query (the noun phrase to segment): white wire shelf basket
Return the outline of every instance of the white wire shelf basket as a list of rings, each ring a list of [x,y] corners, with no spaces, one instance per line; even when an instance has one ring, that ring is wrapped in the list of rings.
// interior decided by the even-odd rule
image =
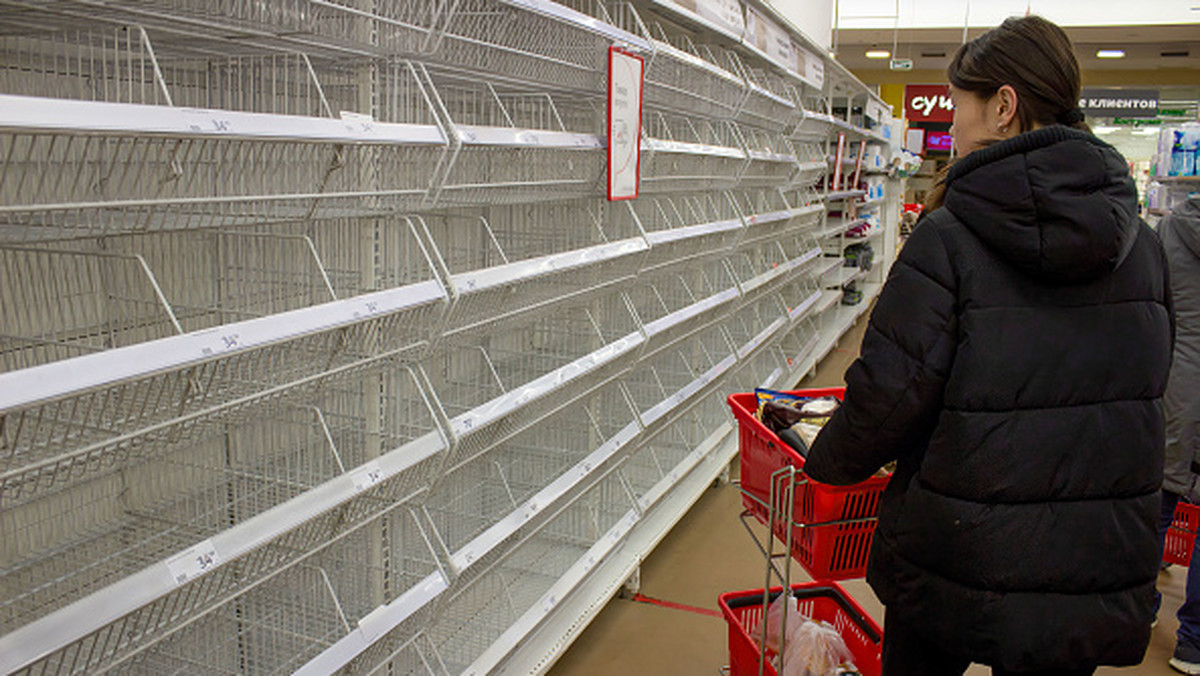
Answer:
[[[739,247],[767,240],[778,240],[793,234],[810,230],[819,222],[824,211],[824,203],[812,203],[793,206],[785,199],[783,192],[777,188],[764,189],[739,189],[729,192],[746,226],[746,231],[739,243]]]
[[[435,544],[442,548],[455,574],[487,567],[487,559],[503,552],[502,543],[517,535],[533,516],[553,512],[553,500],[535,500],[534,496],[548,497],[546,491],[556,480],[580,476],[570,473],[598,450],[612,451],[612,446],[632,439],[638,432],[633,413],[619,387],[609,385],[595,389],[569,406],[553,412],[540,427],[520,432],[496,444],[484,453],[442,473],[423,502],[423,508],[434,527]]]
[[[805,316],[795,323],[790,329],[785,331],[779,341],[778,345],[786,361],[789,373],[794,372],[809,356],[816,347],[820,335],[815,316]]]
[[[416,218],[429,239],[430,248],[455,298],[443,333],[447,335],[480,330],[529,315],[548,312],[565,302],[582,302],[594,294],[626,284],[634,278],[650,247],[628,205],[592,199],[521,205],[497,205],[486,209],[431,212]]]
[[[622,479],[626,482],[640,509],[645,511],[661,500],[694,463],[706,435],[727,422],[728,416],[725,404],[729,379],[727,371],[724,387],[714,388],[685,405],[671,421],[646,434],[640,441],[621,468]]]
[[[805,266],[812,259],[820,254],[814,249],[807,252],[802,252],[798,250],[790,251],[783,246],[789,240],[766,240],[741,247],[726,259],[739,286],[743,304],[756,300],[761,295],[775,292],[788,279],[795,275],[798,268]]]
[[[190,44],[216,54],[253,49],[264,51],[305,51],[330,57],[353,58],[427,54],[437,49],[438,42],[459,3],[449,0],[386,3],[368,10],[345,0],[279,0],[268,3],[245,0],[224,0],[218,4],[201,0],[147,0],[139,3],[99,4],[83,1],[67,0],[46,5],[10,9],[0,16],[0,26],[8,24],[19,29],[19,35],[32,29],[55,30],[65,27],[91,27],[101,22],[118,25],[134,24],[168,37],[173,44]]]
[[[217,230],[134,234],[41,247],[0,247],[0,372],[8,372],[176,336],[178,341],[195,342],[182,335],[290,312],[309,317],[269,340],[300,339],[298,334],[330,330],[319,307],[365,304],[381,314],[388,307],[422,322],[401,323],[398,317],[377,316],[371,322],[388,324],[389,334],[378,337],[360,329],[342,336],[341,352],[367,356],[434,338],[447,301],[426,246],[411,221],[380,222],[373,219],[340,219],[297,227],[255,231]],[[362,258],[375,253],[366,247],[376,249],[383,261],[369,278],[361,272]],[[410,286],[414,303],[404,302],[398,290]],[[157,368],[169,365],[170,356],[163,353]],[[206,355],[180,355],[181,363]],[[162,351],[148,346],[143,352]]]
[[[739,178],[739,187],[775,187],[793,182],[800,167],[795,152],[791,144],[781,133],[744,126],[737,128],[748,157],[748,161],[745,169]]]
[[[514,85],[442,70],[427,70],[422,66],[417,70],[429,80],[428,87],[451,132],[452,152],[444,175],[437,177],[429,202],[441,206],[537,201],[604,194],[605,156],[603,139],[605,108],[601,95],[552,91],[543,86]]]
[[[610,387],[594,392],[577,408],[549,418],[564,425],[562,452],[548,456],[549,446],[531,436],[518,435],[481,466],[464,468],[437,489],[443,496],[434,500],[429,523],[442,523],[446,534],[463,545],[444,555],[454,580],[449,584],[435,576],[358,623],[379,639],[370,644],[351,635],[340,641],[296,673],[307,674],[379,672],[393,667],[409,673],[445,673],[446,664],[471,664],[476,673],[490,673],[495,663],[516,641],[496,637],[521,633],[551,610],[621,539],[609,512],[616,510],[625,530],[631,525],[631,497],[614,474],[633,446],[640,430],[619,390]],[[491,617],[493,600],[480,598],[493,592],[497,570],[505,571],[502,582],[522,597],[540,590],[541,596],[533,606],[503,604],[510,615],[479,632],[473,619],[478,614]],[[408,620],[414,608],[427,607],[439,594],[437,619],[417,625]],[[547,560],[570,564],[567,568],[543,566]],[[496,508],[491,514],[481,512],[485,504]],[[535,550],[534,560],[525,559],[525,553]],[[463,602],[468,604],[467,615],[461,614]]]
[[[629,203],[650,247],[643,264],[643,272],[722,254],[730,250],[740,239],[744,230],[744,225],[732,199],[727,193],[696,193],[656,196],[645,196]]]
[[[736,349],[736,353],[740,363],[775,342],[783,331],[790,323],[787,308],[778,292],[763,294],[752,300],[744,303],[723,325]]]
[[[824,157],[824,152],[820,144],[801,140],[790,140],[791,147],[794,151],[798,168],[793,176],[787,189],[814,190],[827,173],[828,165]]]
[[[736,367],[729,375],[730,382],[737,384],[735,389],[739,389],[747,391],[757,388],[773,388],[776,382],[782,374],[783,369],[779,367],[780,362],[777,344],[769,344],[741,359]]]
[[[661,113],[651,113],[644,116],[641,167],[641,191],[648,193],[729,189],[737,184],[749,160],[733,123],[678,116],[670,117]]]
[[[686,336],[637,363],[622,380],[642,424],[649,434],[670,423],[683,411],[717,385],[725,374],[736,364],[736,354],[727,334],[720,325],[714,325]]]
[[[780,297],[783,301],[790,325],[794,325],[811,312],[820,300],[821,292],[819,284],[810,276],[800,274],[786,281],[780,289]]]
[[[518,637],[540,623],[555,606],[601,559],[615,548],[637,520],[630,495],[617,476],[611,475],[570,500],[547,522],[529,528],[513,546],[472,570],[447,598],[442,612],[427,630],[447,673],[491,673],[496,664],[513,648]]]
[[[499,79],[532,84],[554,90],[604,94],[606,85],[608,49],[614,42],[644,52],[650,48],[643,36],[620,28],[629,23],[623,3],[610,5],[596,0],[579,0],[569,3],[557,3],[546,0],[454,0],[454,9],[435,52],[423,58],[471,73],[486,73]]]
[[[321,655],[324,650],[349,636],[361,636],[373,612],[382,607],[381,601],[404,591],[420,591],[425,581],[442,580],[415,518],[403,505],[393,505],[357,528],[315,550],[300,563],[244,591],[202,615],[195,615],[177,632],[127,658],[117,667],[136,673],[181,673],[218,671],[222,673],[293,673]],[[418,640],[421,627],[433,617],[438,605],[433,601],[410,609],[403,625]]]
[[[440,166],[447,150],[445,133],[435,125],[338,120],[217,110],[0,96],[0,150],[8,158],[0,175],[0,241],[8,242],[212,227],[242,228],[271,223],[354,216],[377,216],[417,209],[427,197],[431,177],[415,166]]]
[[[695,44],[686,33],[670,34],[660,22],[650,25],[653,53],[646,66],[645,85],[646,104],[649,109],[720,120],[732,120],[749,94],[747,85],[739,72],[728,68],[730,62],[722,50],[712,46]]]
[[[642,325],[647,340],[641,354],[646,357],[725,317],[740,297],[737,285],[725,263],[719,259],[709,259],[646,278],[628,291],[628,296]]]
[[[432,404],[412,370],[385,361],[353,377],[330,381],[300,402],[279,401],[240,421],[217,421],[136,461],[122,456],[108,467],[64,482],[4,509],[5,530],[16,535],[6,553],[3,571],[5,589],[3,652],[6,668],[80,672],[119,665],[246,590],[302,563],[309,552],[357,531],[427,489],[447,445]],[[375,400],[367,409],[359,405],[364,397]]]
[[[497,332],[467,334],[447,341],[426,363],[433,388],[449,419],[449,426],[456,441],[444,467],[448,471],[470,462],[513,435],[542,422],[549,413],[571,406],[576,399],[618,376],[635,361],[646,339],[624,293],[616,293],[537,318],[532,322]]]
[[[755,128],[779,132],[794,126],[798,111],[796,104],[792,101],[790,89],[782,77],[770,72],[750,66],[730,50],[727,55],[732,67],[742,74],[748,85],[748,94],[736,114],[736,120]]]

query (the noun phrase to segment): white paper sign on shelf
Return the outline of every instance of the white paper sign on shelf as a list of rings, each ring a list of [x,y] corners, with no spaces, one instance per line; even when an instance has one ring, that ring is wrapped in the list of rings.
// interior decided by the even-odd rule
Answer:
[[[789,34],[781,27],[772,20],[749,6],[746,11],[746,29],[743,38],[744,42],[757,49],[779,65],[789,70],[795,70],[797,61],[793,44]]]
[[[609,200],[620,200],[635,199],[638,195],[640,168],[640,143],[644,64],[642,58],[617,47],[610,47],[609,58],[608,127],[608,184],[607,195]]]
[[[866,117],[879,123],[885,122],[885,116],[887,113],[887,108],[880,102],[873,99],[869,99],[866,104],[865,109],[865,115]]]
[[[746,24],[742,6],[739,0],[661,0],[661,2],[682,8],[714,24],[734,36],[741,37],[744,32]]]
[[[817,89],[822,89],[824,84],[824,63],[821,58],[798,44],[793,43],[793,51],[795,55],[795,73],[807,84]]]

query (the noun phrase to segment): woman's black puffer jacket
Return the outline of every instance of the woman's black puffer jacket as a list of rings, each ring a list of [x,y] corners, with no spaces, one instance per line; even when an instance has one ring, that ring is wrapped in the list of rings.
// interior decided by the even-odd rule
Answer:
[[[1166,267],[1159,239],[1136,215],[1136,191],[1121,154],[1088,133],[1054,125],[1028,132],[967,155],[949,173],[945,205],[923,219],[899,255],[869,321],[860,357],[847,372],[846,402],[818,436],[804,470],[817,481],[843,485],[863,480],[887,462],[898,460],[897,470],[882,500],[866,578],[886,607],[919,624],[927,639],[977,662],[1017,671],[1140,662],[1149,639],[1159,555],[1155,539],[1165,439],[1161,401],[1170,366],[1173,326]]]

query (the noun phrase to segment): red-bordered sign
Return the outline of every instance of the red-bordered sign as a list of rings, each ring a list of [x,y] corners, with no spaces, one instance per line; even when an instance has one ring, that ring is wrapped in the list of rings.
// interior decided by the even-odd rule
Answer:
[[[607,123],[607,196],[609,200],[635,199],[638,195],[640,180],[640,149],[644,69],[643,59],[639,56],[614,46],[609,49],[609,81]]]

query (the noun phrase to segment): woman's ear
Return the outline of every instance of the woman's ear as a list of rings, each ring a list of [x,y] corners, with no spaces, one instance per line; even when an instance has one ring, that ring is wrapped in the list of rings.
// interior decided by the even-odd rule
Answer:
[[[993,103],[996,107],[997,132],[1003,136],[1011,136],[1021,132],[1017,118],[1018,96],[1014,88],[1010,85],[1001,85],[993,99]]]

